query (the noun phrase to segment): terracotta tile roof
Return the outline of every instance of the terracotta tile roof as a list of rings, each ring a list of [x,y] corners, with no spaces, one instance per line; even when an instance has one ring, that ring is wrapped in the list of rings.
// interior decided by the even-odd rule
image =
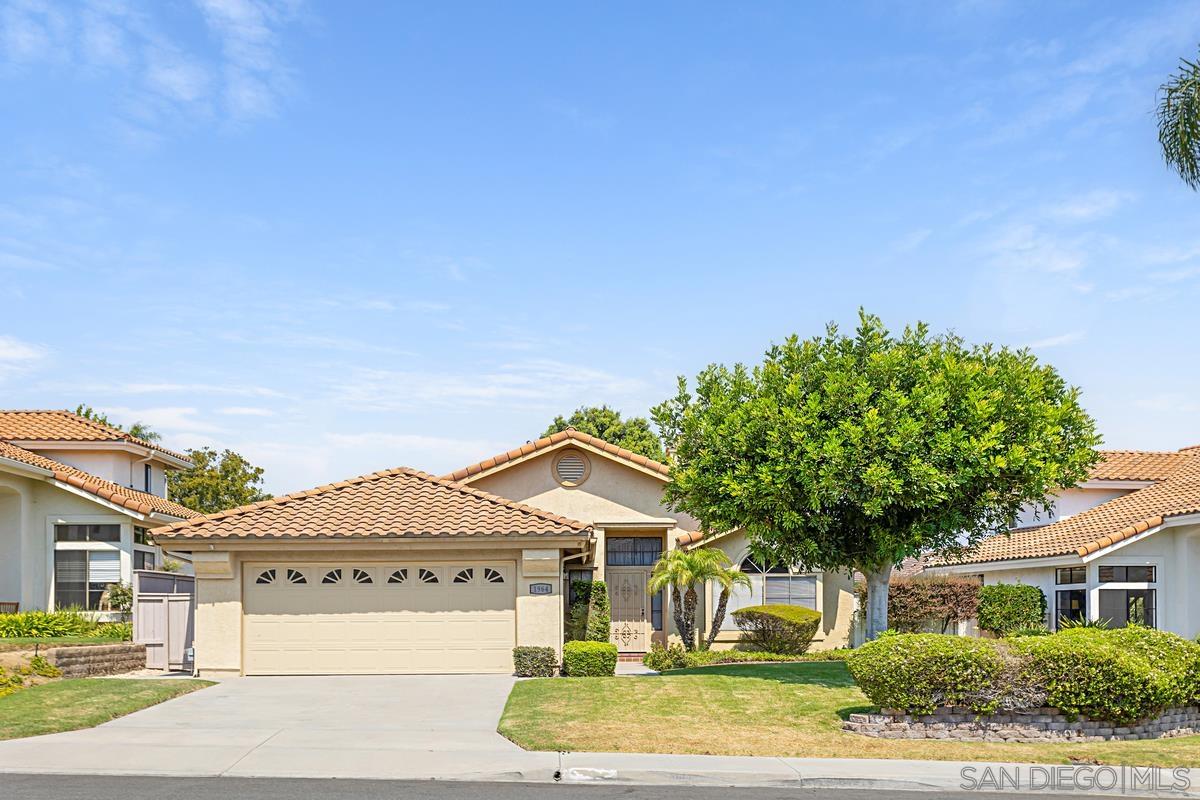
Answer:
[[[1163,452],[1149,451],[1100,451],[1103,459],[1093,470],[1090,476],[1090,480],[1144,480],[1157,481],[1165,479],[1190,458],[1186,447],[1184,450]]]
[[[974,551],[951,563],[974,563],[1067,555],[1086,556],[1162,524],[1167,518],[1200,512],[1200,451],[1191,448],[1172,454],[1134,454],[1140,456],[1175,455],[1177,459],[1164,459],[1156,465],[1137,467],[1134,471],[1122,466],[1118,471],[1124,474],[1136,474],[1146,480],[1151,473],[1164,475],[1154,485],[1136,490],[1051,524],[1020,529],[987,538]]]
[[[157,444],[134,437],[123,431],[64,410],[0,410],[0,440],[31,442],[35,441],[60,442],[126,442],[157,451],[190,462],[188,455],[169,450]]]
[[[199,517],[199,513],[165,498],[119,485],[73,467],[53,460],[6,442],[0,441],[0,457],[38,468],[51,471],[55,480],[90,493],[118,506],[143,514],[157,513],[184,518]]]
[[[408,468],[399,468],[375,473],[158,528],[153,535],[159,540],[185,540],[190,538],[265,539],[292,538],[338,538],[458,536],[567,536],[590,535],[591,526]]]
[[[596,437],[569,428],[563,431],[547,436],[458,470],[442,477],[454,481],[463,481],[493,468],[555,446],[569,439],[602,451],[610,456],[656,473],[666,478],[669,474],[669,467],[665,464],[616,446]]]

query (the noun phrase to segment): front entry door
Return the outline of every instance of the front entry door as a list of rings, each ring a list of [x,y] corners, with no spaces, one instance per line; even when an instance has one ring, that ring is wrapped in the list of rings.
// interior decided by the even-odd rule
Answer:
[[[651,573],[650,569],[634,568],[609,568],[607,574],[611,611],[611,631],[610,640],[622,652],[646,652],[649,648],[649,621],[648,616],[650,601],[647,586]]]

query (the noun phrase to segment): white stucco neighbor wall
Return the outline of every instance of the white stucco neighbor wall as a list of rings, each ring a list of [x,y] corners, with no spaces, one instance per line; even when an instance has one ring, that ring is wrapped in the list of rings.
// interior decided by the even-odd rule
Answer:
[[[1019,516],[1015,527],[1020,528],[1049,524],[1076,514],[1131,492],[1132,488],[1073,488],[1064,491],[1054,497],[1054,506],[1050,512],[1037,515],[1032,507],[1025,507]]]
[[[965,569],[981,576],[985,585],[1001,583],[1020,583],[1038,586],[1047,598],[1049,624],[1057,619],[1056,592],[1063,587],[1056,584],[1056,568],[1085,566],[1087,573],[1087,608],[1090,619],[1099,619],[1100,589],[1152,588],[1156,590],[1157,628],[1192,639],[1200,635],[1200,582],[1195,575],[1200,565],[1200,524],[1165,527],[1147,536],[1109,549],[1086,561],[1077,557],[1048,559],[1040,566],[1009,567],[998,564],[974,565]],[[1155,566],[1157,581],[1153,584],[1100,584],[1099,569],[1103,566]]]
[[[22,610],[43,610],[53,607],[53,575],[54,553],[53,528],[55,524],[86,523],[120,524],[121,542],[112,544],[102,543],[71,545],[78,549],[117,549],[120,553],[121,581],[131,582],[133,563],[133,529],[135,525],[150,527],[152,523],[143,522],[114,508],[42,481],[0,471],[0,600],[19,602]]]

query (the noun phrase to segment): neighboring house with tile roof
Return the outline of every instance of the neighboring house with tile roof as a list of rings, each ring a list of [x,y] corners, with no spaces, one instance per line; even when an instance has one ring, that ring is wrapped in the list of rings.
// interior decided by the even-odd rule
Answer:
[[[669,467],[582,433],[567,429],[439,477],[407,469],[387,470],[156,529],[153,535],[171,549],[190,552],[197,577],[196,665],[201,675],[447,672],[511,672],[513,646],[547,646],[561,653],[573,582],[603,579],[612,600],[611,639],[625,655],[636,656],[675,635],[669,596],[648,592],[650,569],[664,552],[691,540],[698,522],[663,505]],[[816,607],[827,618],[815,647],[833,647],[847,643],[853,602],[849,577],[751,565],[753,588],[734,597],[730,608],[767,601]],[[737,563],[748,563],[748,543],[739,531],[713,541]],[[697,619],[709,618],[714,593],[706,586]],[[738,636],[730,621],[718,638],[718,646],[729,646]]]
[[[1103,620],[1116,627],[1135,621],[1193,638],[1200,634],[1200,583],[1195,576],[1200,567],[1200,447],[1164,452],[1136,451],[1103,451],[1103,458],[1085,482],[1056,496],[1052,513],[1040,517],[1027,512],[1013,530],[987,538],[965,556],[926,569],[937,574],[979,575],[984,583],[1024,583],[1039,586],[1048,600],[1048,624],[1057,624],[1061,618]]]
[[[188,457],[65,410],[0,411],[0,604],[17,604],[20,609],[49,609],[73,606],[99,610],[108,584],[131,581],[133,569],[155,569],[163,563],[163,552],[147,535],[150,528],[200,515],[167,498],[168,473],[191,466]]]

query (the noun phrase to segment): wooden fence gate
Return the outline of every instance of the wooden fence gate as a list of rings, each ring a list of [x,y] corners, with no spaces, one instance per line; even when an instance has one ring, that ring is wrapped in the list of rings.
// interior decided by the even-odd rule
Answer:
[[[136,570],[134,574],[134,597],[133,616],[134,642],[146,644],[146,667],[152,669],[176,671],[190,669],[193,643],[195,600],[193,576],[147,570]]]

